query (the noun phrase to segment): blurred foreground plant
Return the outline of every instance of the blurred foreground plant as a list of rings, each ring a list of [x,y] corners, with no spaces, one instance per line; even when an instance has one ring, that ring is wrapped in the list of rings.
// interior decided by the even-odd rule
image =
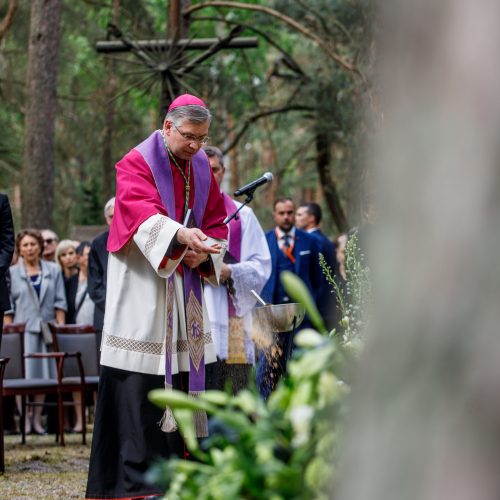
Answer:
[[[335,276],[322,254],[320,254],[320,265],[337,298],[337,304],[340,314],[340,334],[344,343],[359,343],[366,328],[367,320],[372,298],[371,277],[370,269],[364,264],[364,257],[359,246],[357,234],[352,234],[346,243],[345,256],[345,268],[346,278],[345,282]]]
[[[311,329],[302,330],[295,338],[296,348],[293,358],[288,362],[288,375],[282,380],[267,402],[262,400],[255,387],[242,391],[236,396],[216,391],[207,391],[195,401],[182,392],[157,390],[150,393],[150,400],[161,407],[171,407],[190,451],[196,461],[181,460],[174,458],[155,466],[149,473],[149,479],[164,487],[168,500],[209,499],[328,499],[334,483],[338,445],[348,411],[346,396],[349,392],[346,374],[360,344],[361,328],[350,328],[350,322],[345,322],[339,335],[328,333],[305,286],[297,276],[291,273],[283,273],[282,280],[289,295],[294,299],[303,303],[314,325],[321,333]],[[210,416],[210,437],[200,443],[194,434],[193,415],[194,410],[205,410]],[[350,297],[345,297],[345,287],[335,287],[346,307],[363,297],[363,306],[368,295],[362,288],[370,284],[351,283],[358,292]],[[369,276],[355,256],[350,256],[353,275],[368,280]]]

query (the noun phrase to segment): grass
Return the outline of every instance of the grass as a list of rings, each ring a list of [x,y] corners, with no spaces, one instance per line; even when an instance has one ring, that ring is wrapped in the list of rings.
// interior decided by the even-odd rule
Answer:
[[[0,499],[48,499],[85,498],[85,492],[92,435],[87,433],[87,445],[82,445],[82,439],[81,434],[65,434],[66,447],[61,447],[56,443],[54,435],[39,436],[35,435],[28,435],[26,439],[26,445],[21,445],[21,435],[5,436],[5,473],[0,476]]]

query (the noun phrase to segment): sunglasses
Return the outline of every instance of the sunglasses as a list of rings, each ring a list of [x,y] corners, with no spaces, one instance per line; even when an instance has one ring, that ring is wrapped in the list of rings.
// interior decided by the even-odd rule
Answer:
[[[51,244],[55,242],[56,240],[53,238],[46,238],[48,239],[44,239],[44,243],[47,244]]]

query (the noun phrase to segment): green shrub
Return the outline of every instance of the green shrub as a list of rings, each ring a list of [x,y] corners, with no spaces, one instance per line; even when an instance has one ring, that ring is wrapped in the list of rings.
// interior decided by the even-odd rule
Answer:
[[[346,367],[352,363],[361,345],[362,328],[365,319],[360,310],[369,302],[370,291],[369,272],[361,263],[355,237],[353,242],[347,245],[348,260],[347,275],[350,291],[336,283],[331,272],[323,261],[323,266],[337,293],[342,296],[341,306],[343,321],[342,331],[327,333],[322,320],[306,288],[295,275],[283,273],[282,281],[290,296],[304,304],[313,323],[320,332],[310,329],[303,330],[297,334],[295,342],[297,346],[293,357],[288,364],[288,376],[281,380],[267,402],[263,401],[255,388],[245,390],[234,396],[222,392],[208,391],[195,401],[182,392],[157,390],[150,393],[150,399],[160,407],[171,406],[189,449],[196,461],[188,461],[174,458],[155,466],[149,473],[149,478],[164,487],[168,500],[213,499],[327,499],[335,482],[336,462],[339,443],[349,408],[347,397],[350,389],[345,377]],[[195,437],[192,413],[198,409],[206,411],[211,417],[212,436],[200,442]]]

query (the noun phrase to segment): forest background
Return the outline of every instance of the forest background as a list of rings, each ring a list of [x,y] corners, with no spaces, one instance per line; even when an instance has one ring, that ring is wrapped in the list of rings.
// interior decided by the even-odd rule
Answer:
[[[166,99],[160,83],[166,73],[180,89],[198,94],[208,102],[214,116],[210,132],[211,144],[219,146],[227,156],[226,190],[231,191],[270,170],[275,176],[272,185],[258,192],[252,206],[266,229],[272,225],[271,206],[275,196],[289,196],[298,202],[318,201],[325,210],[324,230],[331,238],[361,222],[367,207],[364,147],[375,105],[371,77],[374,56],[372,6],[369,0],[282,0],[235,2],[223,1],[201,2],[181,0],[50,0],[0,0],[0,190],[10,194],[17,230],[24,226],[53,227],[62,236],[73,234],[75,227],[102,224],[103,203],[114,194],[114,163],[161,124]],[[241,26],[240,37],[258,37],[258,47],[247,49],[223,49],[213,54],[188,73],[181,70],[204,51],[170,49],[148,52],[146,59],[137,51],[114,54],[98,54],[95,42],[117,39],[108,26],[111,21],[131,40],[226,37],[233,28]]]

